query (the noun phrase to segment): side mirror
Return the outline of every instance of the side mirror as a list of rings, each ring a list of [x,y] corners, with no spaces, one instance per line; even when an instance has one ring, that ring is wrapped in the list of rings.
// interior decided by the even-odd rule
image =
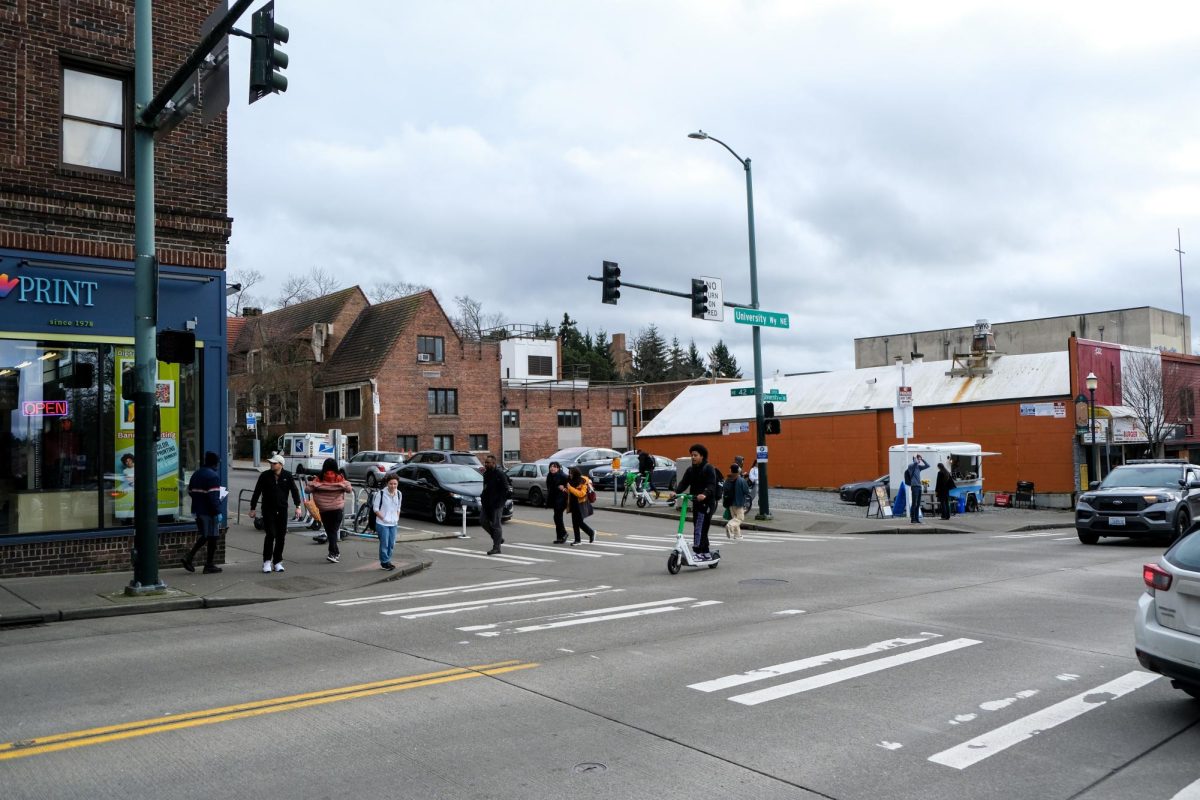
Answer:
[[[1088,484],[1088,491],[1095,490],[1100,486],[1100,481],[1093,481]]]
[[[1200,489],[1200,480],[1193,479],[1187,482],[1186,487],[1188,490]]]

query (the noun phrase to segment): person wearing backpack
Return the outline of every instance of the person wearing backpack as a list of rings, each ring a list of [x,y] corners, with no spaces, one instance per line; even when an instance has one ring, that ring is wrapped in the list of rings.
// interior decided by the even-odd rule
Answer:
[[[727,537],[736,541],[742,540],[741,527],[749,501],[749,488],[745,479],[741,474],[740,468],[736,463],[730,466],[730,473],[724,483],[722,493],[723,504],[730,517],[726,525]]]
[[[375,493],[371,503],[375,529],[379,539],[379,557],[382,570],[389,571],[396,569],[391,562],[401,507],[402,496],[398,489],[398,476],[394,473],[387,475],[385,488]]]
[[[688,448],[692,463],[685,472],[678,484],[678,492],[692,494],[694,532],[693,551],[699,560],[711,560],[708,535],[713,513],[717,505],[722,479],[718,470],[708,462],[708,451],[704,445],[697,443]]]

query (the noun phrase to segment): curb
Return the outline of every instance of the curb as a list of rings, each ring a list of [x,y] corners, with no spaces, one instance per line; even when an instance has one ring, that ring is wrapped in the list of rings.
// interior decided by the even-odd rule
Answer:
[[[257,598],[217,597],[200,597],[161,601],[151,601],[138,605],[119,605],[30,612],[0,617],[0,631],[9,627],[46,624],[51,622],[82,620],[186,610],[213,609],[273,602],[313,596],[319,593],[286,596]],[[422,571],[433,566],[431,561],[420,561],[412,565],[383,576],[367,585],[390,582]]]

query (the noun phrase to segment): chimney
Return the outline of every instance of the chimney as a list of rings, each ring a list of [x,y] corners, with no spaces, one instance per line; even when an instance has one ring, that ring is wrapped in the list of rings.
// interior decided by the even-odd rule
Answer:
[[[262,308],[251,307],[247,306],[242,309],[242,314],[243,318],[257,317],[262,315]]]
[[[985,319],[980,319],[975,322],[974,328],[972,346],[972,354],[978,355],[992,353],[996,351],[994,337],[990,323]]]

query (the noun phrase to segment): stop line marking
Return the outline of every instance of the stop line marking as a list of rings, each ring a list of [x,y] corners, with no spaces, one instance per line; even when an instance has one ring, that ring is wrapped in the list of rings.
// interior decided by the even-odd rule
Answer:
[[[559,579],[527,577],[500,580],[474,584],[369,596],[365,597],[326,601],[326,605],[351,606],[409,599],[437,597],[457,593],[466,593],[508,589],[517,587],[558,582]]]
[[[1140,671],[1133,671],[1100,686],[1093,688],[929,757],[929,761],[961,770],[1026,740],[1102,706],[1159,679],[1161,675]]]
[[[518,621],[503,622],[460,627],[456,630],[473,633],[482,637],[493,637],[505,635],[555,629],[580,625],[682,610],[684,606],[675,604],[692,603],[686,608],[696,608],[712,605],[721,604],[721,601],[698,601],[692,597],[678,597],[670,599],[575,612],[540,618],[550,620],[549,622],[511,627],[502,627]]]

